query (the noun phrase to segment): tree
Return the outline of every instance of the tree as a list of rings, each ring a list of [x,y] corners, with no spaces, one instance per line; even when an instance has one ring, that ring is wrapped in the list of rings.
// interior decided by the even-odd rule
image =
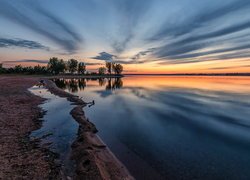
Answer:
[[[23,67],[20,65],[16,65],[14,68],[14,72],[17,73],[22,73],[23,71]]]
[[[47,68],[43,66],[37,65],[38,66],[34,66],[33,71],[34,74],[47,74],[48,73]],[[30,68],[32,68],[31,66]]]
[[[3,64],[0,64],[0,74],[5,73],[5,68],[3,68]]]
[[[78,61],[74,59],[70,59],[69,61],[68,59],[67,65],[69,72],[73,74],[73,73],[77,71],[78,63]]]
[[[112,71],[116,74],[115,70],[116,66],[116,63],[111,63],[112,67]]]
[[[106,62],[106,67],[109,74],[113,73],[112,72],[112,63],[110,62]]]
[[[85,63],[81,62],[78,64],[78,73],[81,74],[85,74],[86,70],[86,66]]]
[[[60,61],[58,58],[54,57],[52,59],[51,57],[48,63],[48,66],[47,67],[49,71],[53,74],[58,74],[62,72],[64,72],[64,71],[66,68],[65,62],[61,59]]]
[[[98,70],[98,71],[100,75],[104,75],[106,72],[106,68],[104,67],[100,67]]]
[[[121,74],[123,70],[123,66],[120,64],[113,64],[113,70],[115,73],[116,74]]]

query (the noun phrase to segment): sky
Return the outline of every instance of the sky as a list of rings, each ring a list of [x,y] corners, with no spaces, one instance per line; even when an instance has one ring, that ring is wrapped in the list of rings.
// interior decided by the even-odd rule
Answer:
[[[66,60],[73,58],[86,63],[88,71],[94,71],[99,67],[104,65],[105,61],[120,63],[124,66],[124,73],[214,73],[237,72],[250,72],[250,0],[244,0],[119,0],[4,0],[0,0],[0,62],[6,67],[20,64],[25,66],[32,65],[46,65],[50,57],[57,57]]]

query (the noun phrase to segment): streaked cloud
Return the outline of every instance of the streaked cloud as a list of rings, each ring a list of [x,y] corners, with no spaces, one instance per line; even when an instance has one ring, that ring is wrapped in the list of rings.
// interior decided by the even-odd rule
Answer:
[[[18,47],[32,49],[39,49],[46,50],[48,51],[49,49],[50,48],[43,45],[38,42],[28,40],[20,39],[12,39],[0,38],[0,48],[1,48]]]
[[[31,0],[0,0],[0,18],[5,21],[0,21],[0,26],[5,28],[0,28],[0,37],[3,37],[0,43],[0,47],[11,48],[15,47],[18,48],[39,49],[44,50],[44,57],[57,55],[67,59],[78,57],[89,60],[90,65],[98,65],[95,60],[110,61],[120,63],[130,66],[133,72],[132,66],[136,69],[136,64],[140,64],[142,68],[144,64],[150,68],[151,63],[159,68],[171,66],[172,67],[181,65],[190,66],[190,70],[194,64],[205,62],[221,61],[222,64],[227,60],[236,59],[250,59],[250,1],[246,0],[230,0],[226,1],[210,0],[178,0],[174,1],[168,0],[107,0],[103,1],[99,0],[74,0],[70,1],[66,0],[59,0],[47,1],[39,0],[35,1]],[[16,59],[40,59],[36,56],[22,57]],[[12,26],[13,23],[17,29],[7,28]],[[31,39],[29,33],[33,33]],[[51,51],[47,51],[49,46]],[[208,69],[214,70],[210,67]]]
[[[0,3],[0,16],[4,17],[33,31],[47,38],[60,46],[62,46],[66,51],[70,53],[74,53],[78,49],[77,45],[83,41],[80,35],[74,31],[72,27],[71,27],[62,19],[43,8],[37,3],[35,4],[28,1],[22,1],[22,4],[18,4],[18,2],[2,0]],[[28,15],[28,12],[33,13]]]
[[[48,60],[35,60],[27,59],[23,59],[23,60],[5,61],[2,63],[34,63],[43,64],[47,64],[48,62]]]

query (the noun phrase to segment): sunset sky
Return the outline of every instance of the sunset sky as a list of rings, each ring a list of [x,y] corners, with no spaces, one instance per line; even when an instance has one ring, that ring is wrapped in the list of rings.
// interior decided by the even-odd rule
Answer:
[[[50,57],[56,56],[65,60],[72,58],[85,62],[88,70],[93,71],[107,60],[124,64],[125,73],[192,73],[227,72],[250,72],[250,0],[244,0],[35,0],[0,0],[0,61],[6,68],[17,64],[28,65],[45,65]]]

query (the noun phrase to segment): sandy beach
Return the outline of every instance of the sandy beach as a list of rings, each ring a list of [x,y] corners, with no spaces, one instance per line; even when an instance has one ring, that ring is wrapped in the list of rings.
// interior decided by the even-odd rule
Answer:
[[[14,77],[0,76],[0,121],[1,125],[0,138],[1,145],[0,158],[1,167],[0,168],[0,178],[5,179],[13,179],[17,178],[28,179],[64,179],[63,174],[60,168],[60,164],[56,164],[56,155],[54,154],[44,147],[39,147],[39,140],[30,140],[29,133],[41,127],[43,123],[39,120],[43,115],[43,111],[37,106],[45,101],[43,99],[28,92],[28,89],[37,83],[41,77]],[[46,87],[54,94],[61,97],[65,97],[76,106],[70,113],[79,124],[78,136],[72,145],[72,158],[76,164],[76,170],[73,179],[134,179],[123,164],[118,160],[96,134],[97,130],[94,125],[85,117],[82,109],[86,104],[76,96],[71,95],[56,87],[54,83],[47,79],[46,82]]]
[[[37,119],[42,116],[42,110],[38,108],[38,105],[42,103],[44,100],[30,93],[27,89],[37,83],[38,78],[14,77],[0,76],[0,148],[0,179],[51,179],[60,179],[59,170],[54,162],[54,155],[44,148],[38,147],[39,142],[34,142],[30,141],[29,136],[30,132],[41,127],[42,123]]]

